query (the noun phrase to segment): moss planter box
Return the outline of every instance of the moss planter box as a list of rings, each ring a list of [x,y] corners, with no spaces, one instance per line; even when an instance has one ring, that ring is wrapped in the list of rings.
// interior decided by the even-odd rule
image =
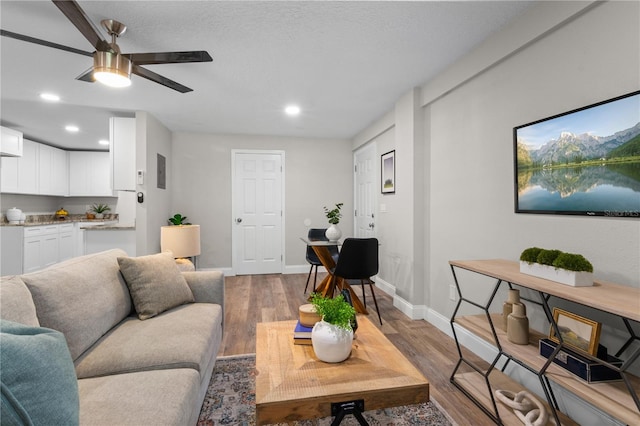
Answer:
[[[578,287],[593,285],[593,274],[590,272],[577,272],[556,268],[552,266],[535,263],[531,263],[520,261],[520,272],[526,274],[553,281],[563,284]]]

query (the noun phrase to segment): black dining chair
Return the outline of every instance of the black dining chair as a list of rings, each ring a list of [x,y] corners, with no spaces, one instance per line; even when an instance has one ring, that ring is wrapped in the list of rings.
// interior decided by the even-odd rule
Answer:
[[[314,250],[311,246],[307,245],[306,254],[306,260],[311,265],[306,284],[304,292],[306,294],[311,275],[315,266],[315,271],[313,287],[314,293],[316,290],[317,272],[318,266],[323,266]],[[325,236],[326,228],[311,228],[308,232],[308,240],[313,241],[328,241],[328,238]],[[338,246],[328,246],[327,248],[329,251],[335,262],[337,262],[338,256]]]
[[[379,261],[378,257],[379,243],[376,238],[348,238],[344,240],[341,248],[336,266],[333,272],[334,280],[337,277],[344,279],[351,285],[356,281],[362,286],[363,302],[366,309],[365,284],[369,284],[381,326],[382,322],[373,286],[376,283],[370,278],[378,274],[379,267]]]

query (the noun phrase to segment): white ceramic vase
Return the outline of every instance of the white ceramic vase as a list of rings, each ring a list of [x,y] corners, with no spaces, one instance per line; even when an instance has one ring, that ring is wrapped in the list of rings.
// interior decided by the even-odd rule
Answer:
[[[335,224],[331,224],[329,228],[326,229],[325,235],[330,242],[334,242],[338,241],[341,237],[342,233],[339,227]]]
[[[329,363],[336,363],[341,362],[347,359],[351,353],[353,338],[353,331],[344,329],[328,323],[323,320],[316,323],[312,329],[311,338],[314,351],[319,360]]]
[[[104,214],[102,213],[95,213],[95,218],[98,219],[102,219],[104,218]]]

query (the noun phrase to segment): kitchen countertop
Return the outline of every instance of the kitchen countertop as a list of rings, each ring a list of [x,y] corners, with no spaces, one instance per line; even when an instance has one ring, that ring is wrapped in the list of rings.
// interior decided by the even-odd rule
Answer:
[[[105,216],[107,217],[100,219],[87,219],[85,214],[81,214],[79,215],[70,215],[65,219],[56,219],[54,215],[28,215],[27,218],[23,224],[9,224],[4,216],[0,224],[0,226],[21,227],[41,226],[46,225],[72,223],[80,222],[87,223],[97,223],[112,222],[117,223],[118,219],[118,214],[110,214]]]
[[[115,224],[111,224],[107,225],[93,225],[81,226],[80,229],[82,229],[86,231],[94,231],[117,230],[136,230],[135,226],[131,226]]]

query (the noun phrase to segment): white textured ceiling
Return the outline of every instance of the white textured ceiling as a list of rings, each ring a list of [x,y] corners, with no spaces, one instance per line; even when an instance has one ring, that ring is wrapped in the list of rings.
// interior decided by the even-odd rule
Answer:
[[[191,93],[182,94],[134,75],[129,89],[109,89],[97,83],[80,82],[74,79],[90,67],[92,58],[0,37],[1,64],[0,85],[2,124],[22,131],[31,139],[70,149],[101,149],[95,141],[108,137],[108,116],[126,115],[138,110],[148,111],[171,130],[182,132],[254,134],[322,138],[351,138],[390,109],[398,98],[413,87],[422,85],[528,8],[533,1],[430,1],[422,2],[300,1],[80,1],[79,3],[97,27],[102,19],[116,19],[126,24],[129,30],[117,41],[124,53],[193,50],[207,50],[214,59],[209,63],[151,65],[149,69],[194,89]],[[0,5],[0,24],[3,29],[90,51],[92,47],[51,1],[2,1]],[[55,104],[42,103],[37,97],[44,90],[62,95],[62,102]],[[297,103],[302,109],[301,116],[292,118],[281,113],[287,103]],[[81,129],[80,134],[70,135],[62,129],[67,123],[76,123]]]

